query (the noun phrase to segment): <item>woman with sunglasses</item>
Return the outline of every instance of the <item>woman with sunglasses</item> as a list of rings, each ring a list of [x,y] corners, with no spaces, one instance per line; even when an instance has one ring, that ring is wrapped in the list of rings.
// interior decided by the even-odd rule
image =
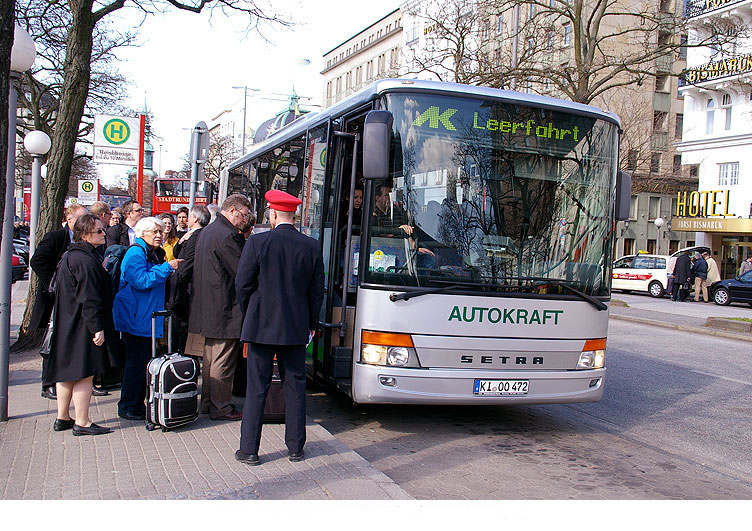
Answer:
[[[54,324],[52,340],[50,345],[49,380],[56,383],[58,413],[53,427],[54,431],[72,430],[75,436],[108,434],[110,429],[93,423],[89,415],[93,376],[105,371],[114,365],[115,359],[110,356],[107,347],[116,337],[112,316],[111,278],[102,266],[96,248],[105,243],[105,232],[101,221],[93,215],[85,214],[76,221],[73,228],[73,241],[57,268],[54,313]],[[70,417],[71,400],[74,406],[75,418]]]
[[[146,369],[151,354],[152,312],[165,309],[165,282],[183,260],[175,259],[164,262],[161,246],[163,242],[164,226],[161,220],[155,217],[147,217],[139,220],[135,226],[135,244],[126,251],[121,264],[120,288],[115,297],[113,315],[116,330],[122,332],[125,345],[126,358],[121,389],[121,397],[118,403],[118,416],[130,420],[141,420],[145,418]],[[163,317],[158,317],[156,325],[157,337],[162,337]]]

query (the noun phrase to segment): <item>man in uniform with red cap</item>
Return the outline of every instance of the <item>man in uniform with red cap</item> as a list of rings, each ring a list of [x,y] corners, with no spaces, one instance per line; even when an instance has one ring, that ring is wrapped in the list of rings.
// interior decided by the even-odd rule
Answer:
[[[251,236],[245,245],[238,268],[236,287],[239,305],[244,316],[241,341],[248,343],[247,375],[248,383],[241,429],[240,449],[234,454],[237,460],[250,465],[260,464],[258,455],[265,402],[272,378],[273,360],[276,353],[285,399],[285,441],[289,451],[289,461],[302,461],[306,435],[305,430],[306,400],[305,389],[306,373],[305,364],[306,346],[316,328],[324,291],[323,260],[320,243],[298,232],[293,224],[296,208],[302,203],[300,199],[280,190],[270,190],[264,195],[269,204],[271,231]]]

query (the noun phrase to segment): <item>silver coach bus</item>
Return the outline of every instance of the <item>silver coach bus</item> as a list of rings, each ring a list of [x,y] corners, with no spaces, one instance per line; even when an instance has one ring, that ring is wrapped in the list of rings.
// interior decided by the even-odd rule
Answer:
[[[630,178],[617,170],[620,124],[615,115],[587,105],[489,88],[426,81],[389,79],[380,80],[323,112],[311,113],[281,129],[230,165],[220,183],[220,200],[234,192],[250,197],[260,230],[269,227],[264,192],[279,188],[303,199],[297,218],[299,230],[320,241],[325,262],[326,294],[316,337],[309,346],[308,377],[316,383],[337,386],[357,403],[470,404],[587,402],[600,400],[604,389],[607,324],[615,220],[628,214]]]

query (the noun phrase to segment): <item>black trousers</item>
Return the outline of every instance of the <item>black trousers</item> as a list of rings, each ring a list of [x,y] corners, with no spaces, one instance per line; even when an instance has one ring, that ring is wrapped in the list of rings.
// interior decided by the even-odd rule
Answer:
[[[258,454],[260,444],[264,410],[267,394],[272,380],[273,358],[276,353],[285,401],[285,443],[290,452],[302,452],[306,439],[305,425],[306,409],[305,385],[306,381],[305,358],[306,352],[305,345],[267,345],[256,343],[248,343],[247,376],[247,387],[241,429],[240,450],[248,454]]]
[[[146,369],[152,353],[151,338],[147,337],[134,336],[123,332],[126,356],[121,391],[121,397],[118,403],[118,413],[133,413],[145,411],[146,381]]]

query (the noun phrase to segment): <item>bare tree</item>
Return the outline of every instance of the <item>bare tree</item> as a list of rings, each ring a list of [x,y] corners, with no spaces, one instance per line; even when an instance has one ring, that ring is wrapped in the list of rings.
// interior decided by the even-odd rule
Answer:
[[[210,131],[209,150],[208,156],[203,168],[205,178],[213,183],[218,183],[220,178],[220,174],[223,169],[228,166],[231,161],[237,158],[241,155],[241,150],[235,146],[233,139],[231,135],[222,135],[216,131]],[[186,154],[182,159],[184,163],[180,173],[190,178],[191,168],[190,154]]]
[[[115,0],[99,2],[92,0],[69,0],[66,4],[70,17],[65,33],[65,52],[55,127],[52,137],[52,147],[47,161],[48,172],[42,195],[42,206],[37,234],[38,238],[56,226],[62,215],[65,194],[68,188],[73,160],[92,78],[91,62],[96,53],[95,36],[106,22],[108,16],[126,6],[139,11],[145,16],[167,11],[171,8],[195,13],[208,12],[212,15],[240,15],[248,18],[248,31],[257,30],[260,23],[270,23],[287,26],[291,24],[275,14],[258,7],[255,0],[151,0],[143,2],[132,0]],[[28,348],[41,342],[42,333],[28,330],[31,315],[31,305],[28,305],[15,348]],[[33,300],[39,287],[34,276],[30,285],[28,300]],[[44,18],[43,11],[40,15],[43,24]]]

